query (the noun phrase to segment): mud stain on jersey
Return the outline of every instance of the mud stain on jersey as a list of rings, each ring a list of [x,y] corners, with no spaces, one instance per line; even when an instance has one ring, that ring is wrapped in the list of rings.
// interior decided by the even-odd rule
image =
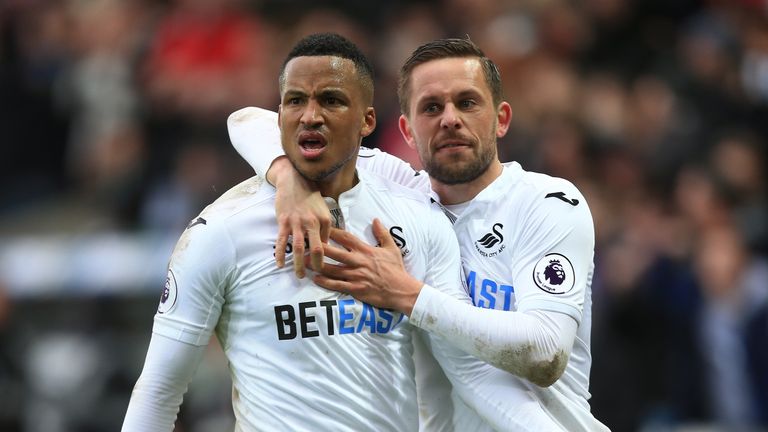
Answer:
[[[428,314],[425,318],[424,320],[426,325],[430,327],[434,327],[437,322],[437,321],[436,317],[432,314]]]
[[[515,375],[524,378],[541,387],[547,387],[555,383],[563,373],[567,364],[569,355],[561,349],[548,358],[542,359],[537,358],[533,342],[522,346],[510,346],[496,350],[484,341],[476,341],[475,348],[492,364]]]
[[[264,182],[262,177],[254,176],[233,187],[223,194],[210,206],[201,212],[199,216],[193,220],[183,232],[177,242],[171,257],[171,262],[176,257],[184,253],[190,244],[193,230],[200,229],[204,229],[208,222],[214,220],[217,213],[221,211],[226,212],[228,209],[237,207],[241,202],[240,200],[248,197],[259,192]],[[201,219],[203,223],[193,223]]]
[[[474,347],[476,356],[499,368],[518,376],[524,378],[541,387],[547,387],[556,382],[565,370],[569,356],[564,350],[558,350],[549,358],[541,359],[537,354],[534,343],[525,344],[521,346],[517,344],[510,344],[501,347],[485,339],[474,339]],[[444,336],[446,340],[465,340],[469,337],[468,330],[455,325]],[[424,328],[429,331],[437,328],[438,317],[433,314],[428,314],[423,318]]]
[[[177,242],[171,257],[171,262],[173,262],[174,258],[179,255],[183,254],[189,245],[191,238],[190,229],[185,229]]]
[[[255,194],[260,190],[264,182],[263,178],[259,176],[254,176],[233,187],[222,195],[216,202],[222,202],[231,200],[235,200]]]

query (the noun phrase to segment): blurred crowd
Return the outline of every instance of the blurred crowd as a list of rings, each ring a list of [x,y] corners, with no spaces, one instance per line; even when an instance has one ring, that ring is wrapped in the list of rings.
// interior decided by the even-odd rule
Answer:
[[[0,5],[0,190],[0,244],[13,238],[79,232],[177,236],[190,219],[217,196],[253,173],[228,144],[226,115],[246,105],[278,108],[277,72],[292,43],[310,32],[334,31],[353,39],[370,57],[376,67],[378,130],[363,143],[399,155],[419,169],[418,157],[403,143],[396,125],[399,110],[395,92],[398,68],[415,47],[436,37],[470,37],[498,64],[513,113],[513,128],[498,146],[502,160],[573,181],[587,197],[596,225],[596,271],[593,282],[592,405],[595,415],[615,431],[666,431],[701,425],[727,431],[768,429],[768,85],[768,0],[439,0],[368,2],[349,0],[1,0]],[[164,271],[144,296],[56,297],[17,299],[0,272],[0,431],[117,431],[145,350]],[[213,383],[190,395],[192,409],[182,412],[179,431],[221,430],[230,409],[225,367],[214,360],[199,375]],[[36,273],[34,259],[24,271]]]

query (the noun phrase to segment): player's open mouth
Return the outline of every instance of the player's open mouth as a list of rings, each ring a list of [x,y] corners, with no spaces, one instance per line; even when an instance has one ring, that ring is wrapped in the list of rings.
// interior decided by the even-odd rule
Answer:
[[[300,132],[298,143],[303,157],[310,159],[318,158],[324,151],[327,145],[325,137],[321,134],[317,132]]]

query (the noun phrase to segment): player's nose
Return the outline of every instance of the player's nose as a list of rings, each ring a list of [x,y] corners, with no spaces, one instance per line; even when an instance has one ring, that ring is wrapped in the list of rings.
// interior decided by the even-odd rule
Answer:
[[[322,116],[320,113],[320,108],[316,101],[310,100],[305,106],[301,116],[300,120],[302,124],[308,127],[315,127],[323,123]]]
[[[456,108],[454,104],[450,103],[446,104],[443,110],[440,124],[442,128],[449,129],[459,129],[461,126],[461,120],[459,111]]]

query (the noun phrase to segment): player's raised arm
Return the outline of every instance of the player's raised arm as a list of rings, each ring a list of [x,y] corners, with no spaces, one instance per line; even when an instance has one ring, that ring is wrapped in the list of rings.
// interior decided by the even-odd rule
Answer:
[[[228,133],[234,148],[260,176],[267,178],[267,174],[270,167],[277,158],[284,155],[281,143],[278,122],[278,114],[273,111],[257,107],[246,107],[231,113],[227,120]]]
[[[233,145],[236,150],[254,170],[257,174],[265,178],[273,185],[279,186],[278,182],[284,176],[288,176],[288,172],[283,169],[290,163],[283,158],[284,152],[280,143],[280,134],[277,122],[277,112],[257,107],[247,107],[231,113],[227,121],[229,135]],[[407,187],[427,192],[429,188],[429,180],[425,173],[414,170],[410,165],[397,157],[376,149],[362,147],[357,160],[357,166]]]
[[[305,237],[308,241],[311,261],[318,267],[322,266],[323,258],[322,242],[327,242],[331,220],[328,208],[319,192],[295,170],[284,154],[280,140],[280,133],[277,122],[278,114],[272,111],[255,107],[246,107],[231,114],[227,120],[228,131],[233,145],[240,155],[253,167],[257,174],[264,178],[277,189],[275,208],[279,229],[275,247],[275,257],[278,267],[284,267],[287,243],[292,237],[292,249],[295,256],[303,256],[305,251]],[[299,278],[303,278],[305,273],[303,260],[297,258],[294,262],[294,271]]]

